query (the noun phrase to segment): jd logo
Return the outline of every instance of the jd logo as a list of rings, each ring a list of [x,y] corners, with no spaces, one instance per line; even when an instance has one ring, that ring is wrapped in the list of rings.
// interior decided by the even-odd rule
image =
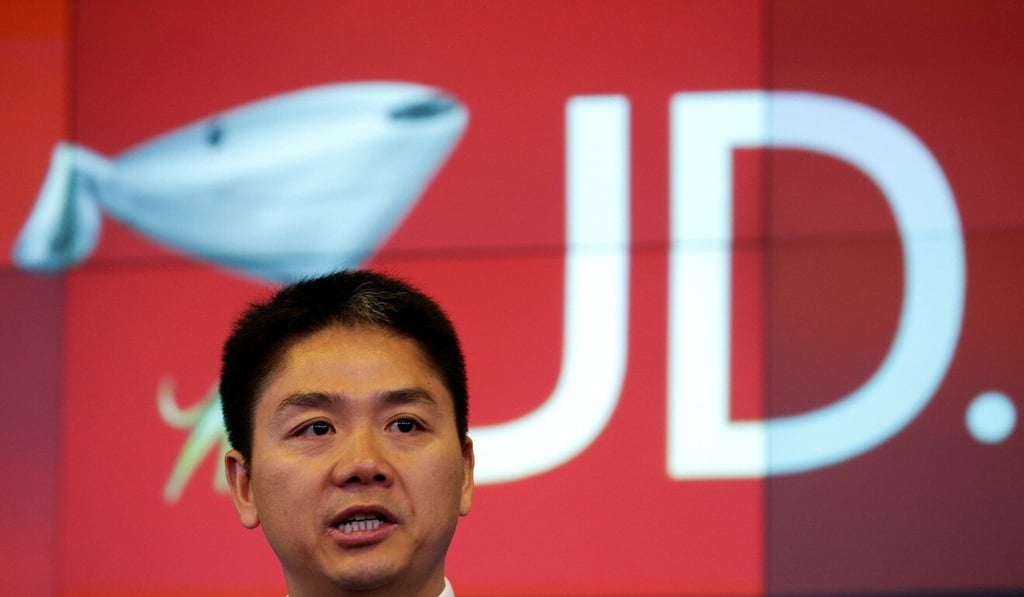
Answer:
[[[671,231],[674,250],[670,260],[667,471],[671,478],[755,477],[812,470],[851,458],[884,442],[910,422],[928,402],[945,373],[957,343],[964,301],[964,259],[960,225],[952,193],[937,162],[911,132],[876,110],[838,98],[806,93],[770,92],[678,93],[671,101]],[[905,283],[903,305],[895,339],[881,367],[859,389],[825,407],[799,415],[754,422],[729,421],[731,217],[731,151],[741,147],[777,147],[819,152],[842,160],[864,172],[880,187],[895,216],[904,254]],[[567,252],[564,344],[561,376],[549,401],[519,420],[473,430],[481,482],[512,481],[555,468],[582,452],[600,434],[617,406],[627,358],[629,187],[629,107],[625,97],[574,97],[567,106]]]
[[[670,185],[672,252],[669,271],[668,432],[667,474],[674,479],[755,477],[807,471],[844,461],[883,443],[904,428],[926,406],[945,373],[958,340],[965,294],[963,241],[954,199],[941,169],[924,145],[908,130],[879,111],[843,99],[809,93],[744,91],[676,94],[671,101]],[[730,275],[732,218],[731,151],[743,147],[785,148],[824,153],[858,168],[878,185],[894,214],[903,250],[904,279],[903,304],[894,340],[882,365],[860,388],[824,407],[793,416],[741,422],[730,421]],[[630,222],[629,103],[624,96],[583,96],[571,98],[566,107],[567,213],[563,351],[560,376],[551,396],[536,410],[516,420],[473,429],[480,483],[509,482],[552,470],[584,451],[602,432],[617,406],[627,363]],[[220,442],[206,418],[219,421],[217,409],[195,410],[193,435],[203,433],[202,444],[211,448]],[[193,450],[189,465],[176,467],[177,492],[198,460]]]

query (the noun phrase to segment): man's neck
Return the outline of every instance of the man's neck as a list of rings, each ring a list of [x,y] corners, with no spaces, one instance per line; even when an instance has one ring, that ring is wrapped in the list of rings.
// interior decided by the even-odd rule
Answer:
[[[401,588],[390,585],[364,591],[340,589],[336,586],[326,587],[322,590],[312,589],[301,587],[297,584],[289,583],[287,597],[390,597],[396,595],[406,595],[410,597],[454,597],[454,592],[449,581],[446,577],[442,577],[443,583],[439,589],[425,587],[419,591],[408,592]]]

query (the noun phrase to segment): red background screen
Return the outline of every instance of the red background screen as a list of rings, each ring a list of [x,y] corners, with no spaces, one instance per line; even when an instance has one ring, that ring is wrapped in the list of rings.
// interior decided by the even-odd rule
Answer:
[[[563,341],[566,207],[566,103],[573,97],[614,94],[628,98],[630,182],[628,364],[616,411],[595,441],[563,466],[521,480],[479,486],[473,513],[461,521],[446,567],[459,595],[752,595],[1024,590],[1024,441],[1019,425],[998,443],[978,442],[965,425],[965,413],[979,394],[998,391],[1017,412],[1024,403],[1024,281],[1024,151],[1022,2],[868,1],[417,2],[123,1],[36,2],[0,1],[0,182],[0,298],[3,467],[3,582],[12,594],[107,595],[283,595],[282,572],[261,534],[240,527],[228,497],[213,488],[217,457],[210,453],[173,504],[161,492],[189,432],[164,424],[155,405],[158,384],[169,379],[183,407],[201,400],[217,380],[220,345],[236,313],[271,287],[164,247],[108,217],[96,252],[74,269],[45,276],[17,269],[9,254],[43,180],[54,143],[67,139],[110,157],[189,122],[271,95],[321,84],[387,80],[415,82],[443,89],[465,105],[471,116],[464,137],[401,225],[366,262],[414,281],[446,305],[463,337],[471,382],[471,427],[506,422],[544,404],[558,380]],[[674,479],[667,472],[669,266],[675,252],[670,231],[670,103],[675,94],[747,90],[812,92],[862,103],[902,124],[930,150],[948,181],[959,213],[966,264],[964,313],[954,356],[928,405],[899,433],[863,454],[809,472],[748,478]],[[882,191],[860,170],[827,155],[749,147],[733,154],[731,418],[743,421],[799,413],[829,404],[866,382],[883,361],[900,317],[904,279],[899,235]]]

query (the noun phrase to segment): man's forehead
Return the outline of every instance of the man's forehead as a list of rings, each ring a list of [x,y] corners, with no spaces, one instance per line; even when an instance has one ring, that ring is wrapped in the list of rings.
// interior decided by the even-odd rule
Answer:
[[[282,344],[270,362],[267,378],[271,378],[280,373],[290,359],[316,344],[320,344],[350,340],[357,337],[365,343],[374,345],[382,353],[396,353],[411,351],[423,365],[431,370],[434,375],[441,379],[441,372],[431,358],[430,354],[419,340],[386,327],[374,324],[334,322],[288,340]]]
[[[358,336],[361,350],[371,348],[385,371],[406,368],[412,363],[428,375],[432,383],[407,383],[389,387],[373,387],[368,393],[384,404],[393,404],[418,402],[431,403],[441,410],[454,410],[454,401],[443,374],[417,340],[377,325],[334,323],[292,340],[282,347],[256,392],[256,409],[269,399],[277,404],[272,406],[274,413],[287,406],[311,405],[315,401],[322,407],[328,406],[327,401],[354,397],[338,391],[338,387],[316,387],[313,379],[304,379],[304,358],[309,356],[316,345],[325,352],[317,358],[323,363],[329,364],[336,358],[339,364],[352,355],[341,351],[334,355],[334,349],[347,344]],[[280,388],[285,391],[273,396],[275,387],[285,376],[299,385],[294,388]]]

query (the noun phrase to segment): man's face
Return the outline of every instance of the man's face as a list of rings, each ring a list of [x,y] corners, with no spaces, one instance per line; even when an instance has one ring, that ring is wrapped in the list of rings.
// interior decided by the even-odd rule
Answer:
[[[268,379],[256,402],[251,459],[246,468],[237,452],[228,453],[226,461],[233,499],[243,524],[251,529],[260,525],[283,566],[292,597],[328,591],[380,589],[389,594],[436,596],[443,589],[444,559],[459,516],[470,512],[473,489],[473,451],[470,443],[462,444],[457,434],[452,397],[415,342],[372,326],[331,326],[293,344]]]

